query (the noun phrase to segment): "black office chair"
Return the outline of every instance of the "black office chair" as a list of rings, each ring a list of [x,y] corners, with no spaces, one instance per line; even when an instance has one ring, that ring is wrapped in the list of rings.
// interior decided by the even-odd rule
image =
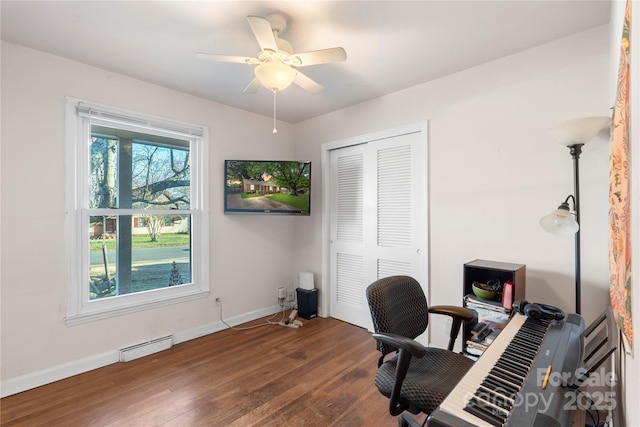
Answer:
[[[399,426],[420,426],[419,422],[404,411],[414,414],[424,413],[429,414],[442,402],[473,364],[471,360],[462,355],[452,351],[457,336],[463,321],[471,325],[477,318],[475,312],[462,307],[450,306],[436,306],[429,308],[422,288],[416,280],[407,276],[393,276],[378,280],[367,288],[366,293],[373,321],[374,331],[373,337],[377,340],[377,348],[382,354],[378,362],[378,369],[375,379],[375,384],[380,392],[390,399],[390,413],[394,416],[402,414],[398,419]],[[453,318],[448,350],[425,347],[414,340],[427,329],[429,313],[443,314]],[[385,360],[385,356],[393,352],[397,353]]]

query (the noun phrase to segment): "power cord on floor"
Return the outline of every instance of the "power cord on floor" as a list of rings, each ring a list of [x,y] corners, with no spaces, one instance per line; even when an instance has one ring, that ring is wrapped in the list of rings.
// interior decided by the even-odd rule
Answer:
[[[610,424],[606,420],[601,422],[600,417],[600,411],[596,408],[594,409],[595,402],[591,398],[591,397],[585,394],[585,396],[588,401],[589,407],[584,409],[586,413],[594,424],[585,423],[585,427],[606,427]],[[596,418],[592,413],[593,410],[596,414]]]
[[[219,298],[217,301],[219,304],[220,309],[219,311],[220,317],[220,321],[230,329],[237,330],[247,330],[265,326],[274,325],[281,325],[285,318],[285,311],[291,309],[295,306],[287,307],[283,301],[279,301],[280,309],[279,311],[275,313],[263,323],[258,324],[245,327],[240,327],[234,326],[230,324],[223,319],[222,310],[222,302]],[[280,320],[276,321],[273,320],[279,313],[281,316]]]

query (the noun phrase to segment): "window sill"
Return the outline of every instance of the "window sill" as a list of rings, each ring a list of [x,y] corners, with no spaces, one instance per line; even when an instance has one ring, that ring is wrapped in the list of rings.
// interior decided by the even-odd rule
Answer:
[[[108,318],[120,316],[126,314],[133,313],[154,308],[180,303],[206,297],[210,294],[210,290],[197,290],[193,292],[177,296],[140,303],[133,305],[116,307],[77,314],[72,316],[65,317],[65,321],[68,326],[71,326]]]

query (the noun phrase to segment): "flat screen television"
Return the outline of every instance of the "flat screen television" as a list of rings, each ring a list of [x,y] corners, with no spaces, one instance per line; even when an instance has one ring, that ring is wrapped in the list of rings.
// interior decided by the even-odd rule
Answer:
[[[311,195],[310,191],[311,167],[311,161],[277,161],[255,160],[225,160],[225,197],[224,212],[232,214],[271,214],[310,215],[310,209]]]

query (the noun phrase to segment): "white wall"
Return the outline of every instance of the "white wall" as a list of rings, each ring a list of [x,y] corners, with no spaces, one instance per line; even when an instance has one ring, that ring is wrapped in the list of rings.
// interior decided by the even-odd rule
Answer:
[[[279,133],[274,137],[270,119],[12,44],[2,42],[2,262],[1,341],[3,395],[23,385],[34,385],[43,376],[54,380],[59,373],[75,373],[73,369],[90,368],[113,361],[117,349],[174,333],[189,337],[220,328],[218,308],[214,307],[213,293],[222,297],[225,318],[265,315],[277,305],[276,288],[290,281],[294,248],[291,218],[285,217],[223,215],[223,159],[264,159],[293,158],[292,125],[279,122]],[[70,96],[159,116],[208,126],[210,133],[209,192],[211,227],[211,297],[75,326],[65,325],[66,280],[64,226],[65,175],[64,96]],[[251,269],[244,263],[248,253],[253,255]]]
[[[462,265],[476,258],[527,264],[527,299],[556,305],[567,311],[574,311],[574,240],[548,235],[538,225],[539,219],[557,207],[573,189],[572,160],[568,149],[553,140],[548,129],[560,120],[593,115],[609,116],[609,34],[607,25],[450,76],[298,124],[295,129],[299,142],[296,146],[296,155],[320,163],[320,144],[408,124],[429,120],[429,154],[430,304],[460,304],[462,297]],[[608,145],[605,137],[585,146],[581,160],[582,284],[582,312],[588,323],[608,305],[607,225],[608,175]],[[317,283],[322,277],[322,228],[320,199],[314,198],[313,228],[298,221],[296,261],[297,269],[315,271]],[[435,321],[433,342],[445,346],[446,340],[442,325]],[[313,181],[315,195],[321,191],[321,168],[315,166]]]

